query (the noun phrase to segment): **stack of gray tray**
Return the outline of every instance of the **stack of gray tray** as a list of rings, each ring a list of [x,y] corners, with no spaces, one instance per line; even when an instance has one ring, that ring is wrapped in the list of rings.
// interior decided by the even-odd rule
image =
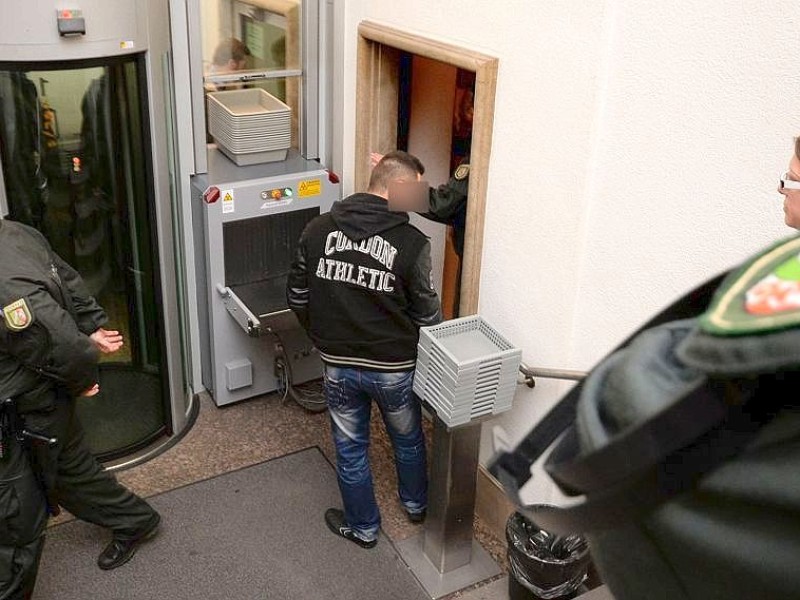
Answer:
[[[208,119],[209,131],[219,149],[239,166],[284,160],[291,145],[291,108],[261,88],[214,92],[208,93]]]
[[[514,347],[478,315],[446,321],[436,326],[421,328],[414,384],[414,392],[434,409],[445,424],[451,427],[466,424],[474,419],[503,412],[511,408],[521,359],[521,350]]]

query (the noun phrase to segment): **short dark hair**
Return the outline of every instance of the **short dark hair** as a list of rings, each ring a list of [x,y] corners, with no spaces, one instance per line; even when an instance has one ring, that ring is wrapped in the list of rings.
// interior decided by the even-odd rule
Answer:
[[[369,182],[369,190],[387,190],[391,181],[405,177],[415,177],[424,174],[425,168],[421,161],[415,156],[405,151],[393,151],[385,154],[372,171]]]
[[[798,136],[795,140],[795,155],[798,160],[800,160],[800,136]]]
[[[227,64],[229,60],[233,60],[238,63],[246,59],[251,53],[248,47],[240,40],[236,38],[229,38],[221,41],[216,48],[212,59],[214,64],[218,66],[223,66]]]

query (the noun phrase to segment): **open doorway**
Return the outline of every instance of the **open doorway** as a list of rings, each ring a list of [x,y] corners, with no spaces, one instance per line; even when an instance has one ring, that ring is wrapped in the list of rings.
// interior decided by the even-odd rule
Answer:
[[[371,152],[384,153],[407,143],[408,150],[420,156],[427,167],[426,177],[433,186],[446,182],[450,175],[453,156],[453,113],[459,101],[458,86],[474,88],[474,98],[467,212],[460,280],[460,316],[477,313],[485,211],[485,200],[492,130],[498,59],[472,51],[369,22],[359,24],[358,56],[355,184],[357,189],[365,189],[369,176]],[[434,261],[438,261],[444,308],[453,312],[454,294],[458,287],[452,279],[458,268],[446,258],[446,234],[443,227],[418,223],[432,238]],[[429,76],[417,77],[417,88],[410,91],[411,103],[427,98],[434,101],[423,102],[423,123],[415,122],[413,106],[407,139],[403,139],[404,98],[410,97],[404,88],[409,82],[407,67],[411,60],[411,82],[414,86],[413,69],[423,70]]]
[[[468,173],[471,147],[474,100],[475,73],[452,65],[403,51],[400,57],[400,83],[399,87],[397,149],[407,151],[420,158],[426,168],[425,178],[434,187],[445,184],[455,173]],[[411,222],[430,238],[433,271],[435,287],[440,293],[444,319],[451,319],[458,316],[461,267],[464,244],[467,203],[462,193],[467,191],[468,175],[462,182],[454,183],[453,188],[445,187],[443,193],[454,202],[440,203],[453,206],[448,208],[439,207],[438,214],[430,214],[428,218],[415,214],[411,214]]]

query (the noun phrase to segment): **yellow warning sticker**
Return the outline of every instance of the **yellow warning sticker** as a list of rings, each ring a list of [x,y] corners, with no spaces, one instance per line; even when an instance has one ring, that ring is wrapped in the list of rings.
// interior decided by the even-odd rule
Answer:
[[[321,194],[321,179],[317,179],[313,180],[305,180],[300,182],[298,188],[298,196],[302,198],[305,197],[317,196]]]
[[[223,202],[222,205],[222,213],[230,213],[235,212],[235,203],[234,192],[231,188],[227,190],[222,190],[220,193]]]

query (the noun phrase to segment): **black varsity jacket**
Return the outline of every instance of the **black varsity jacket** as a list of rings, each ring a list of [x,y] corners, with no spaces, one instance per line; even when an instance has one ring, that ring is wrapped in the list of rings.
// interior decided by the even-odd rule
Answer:
[[[436,324],[441,320],[440,303],[431,278],[430,244],[426,236],[410,224],[407,213],[390,212],[384,198],[359,192],[335,204],[330,212],[311,221],[303,232],[287,283],[288,303],[320,352],[322,359],[332,365],[384,371],[412,370],[415,366],[419,327]]]

